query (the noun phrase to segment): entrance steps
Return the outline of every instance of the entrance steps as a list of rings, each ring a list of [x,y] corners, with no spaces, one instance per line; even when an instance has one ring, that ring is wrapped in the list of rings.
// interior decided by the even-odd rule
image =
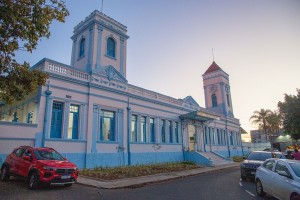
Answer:
[[[211,161],[213,166],[217,166],[227,164],[233,163],[233,161],[225,158],[215,153],[211,152],[197,152],[207,158]]]

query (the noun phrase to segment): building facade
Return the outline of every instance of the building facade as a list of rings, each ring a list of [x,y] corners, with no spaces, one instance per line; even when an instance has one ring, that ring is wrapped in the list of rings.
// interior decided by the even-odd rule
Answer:
[[[0,165],[6,157],[15,147],[22,145],[53,147],[70,160],[76,163],[79,168],[92,168],[98,166],[118,166],[181,161],[190,160],[200,164],[212,164],[206,153],[213,153],[222,158],[228,158],[235,155],[242,155],[241,130],[239,120],[234,118],[229,79],[229,75],[225,72],[214,62],[203,75],[205,102],[205,108],[201,107],[191,96],[181,99],[177,99],[130,84],[126,78],[126,69],[127,31],[127,27],[99,11],[94,11],[74,28],[71,65],[64,64],[45,58],[32,67],[48,73],[49,77],[45,86],[40,87],[38,91],[28,96],[24,101],[10,105],[0,104]]]

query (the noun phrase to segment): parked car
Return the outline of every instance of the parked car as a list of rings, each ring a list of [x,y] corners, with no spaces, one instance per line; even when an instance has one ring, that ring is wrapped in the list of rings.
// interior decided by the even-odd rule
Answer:
[[[257,170],[255,180],[256,186],[256,190],[259,196],[263,196],[267,193],[279,199],[288,200],[300,200],[300,161],[295,160],[283,159],[267,159]]]
[[[52,148],[38,148],[27,146],[22,146],[14,149],[7,157],[1,168],[1,175],[0,177],[2,181],[8,181],[11,175],[25,178],[28,180],[29,188],[32,189],[36,189],[39,185],[43,183],[51,185],[63,185],[68,187],[77,181],[79,171],[76,165],[70,162],[60,154]]]
[[[254,180],[255,176],[256,170],[266,159],[271,158],[284,158],[284,156],[281,152],[263,151],[252,151],[248,156],[240,165],[241,175],[241,179],[243,180],[247,180],[245,179],[249,178]]]

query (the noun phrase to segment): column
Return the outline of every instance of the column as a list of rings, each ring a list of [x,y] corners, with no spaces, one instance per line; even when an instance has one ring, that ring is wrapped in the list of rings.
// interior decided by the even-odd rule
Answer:
[[[137,115],[137,134],[136,132],[137,136],[137,142],[141,142],[141,115]]]
[[[80,121],[80,125],[79,138],[80,140],[84,140],[86,137],[84,133],[86,132],[84,132],[85,128],[85,121],[84,123],[85,119],[86,109],[86,105],[82,104],[81,103]]]
[[[102,41],[102,37],[103,27],[99,26],[97,28],[98,32],[97,47],[97,57],[96,64],[96,68],[100,68],[101,66],[101,57]]]
[[[100,123],[99,125],[100,121],[99,117],[100,109],[101,109],[98,105],[94,105],[93,108],[93,120],[92,137],[92,148],[91,152],[94,153],[98,152],[97,151],[96,146],[97,138],[101,137],[99,135]]]
[[[70,101],[68,100],[67,99],[64,113],[64,118],[63,129],[63,133],[62,138],[64,139],[68,139],[68,133],[69,119],[70,105]]]
[[[92,25],[89,29],[89,39],[88,54],[88,60],[87,67],[86,67],[88,71],[91,71],[92,70],[93,54],[94,38],[94,28]]]
[[[124,70],[124,38],[122,37],[120,37],[120,73],[121,73],[123,77],[125,77]]]
[[[123,125],[123,110],[119,109],[117,112],[117,125],[118,129],[117,127],[118,138],[116,135],[116,139],[119,143],[119,147],[123,147],[122,148],[124,147],[124,143],[123,130],[124,126]]]
[[[155,137],[156,141],[154,142],[159,143],[161,143],[161,136],[160,138],[161,134],[160,129],[161,125],[160,122],[160,118],[155,118],[155,131],[156,129],[155,133]]]
[[[76,42],[77,44],[77,38],[74,38],[73,40],[72,49],[71,64],[72,67],[74,67],[74,63],[76,58],[76,52],[77,48],[75,47],[77,47]]]
[[[48,90],[46,92],[45,90],[46,98],[45,110],[44,121],[43,134],[42,143],[42,147],[46,146],[45,145],[45,139],[48,138],[49,138],[49,132],[51,121],[51,120],[47,121],[49,120],[47,119],[51,119],[51,112],[52,100],[50,96],[51,96],[52,92],[53,91]]]

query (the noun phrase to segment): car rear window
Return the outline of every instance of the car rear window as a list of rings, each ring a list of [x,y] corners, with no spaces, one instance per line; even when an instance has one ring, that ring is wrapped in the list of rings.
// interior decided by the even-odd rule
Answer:
[[[263,161],[269,158],[272,158],[272,154],[271,153],[261,152],[252,152],[248,157],[247,159],[252,160],[256,160]]]
[[[34,150],[34,153],[37,160],[64,160],[64,159],[58,152],[51,150]]]

